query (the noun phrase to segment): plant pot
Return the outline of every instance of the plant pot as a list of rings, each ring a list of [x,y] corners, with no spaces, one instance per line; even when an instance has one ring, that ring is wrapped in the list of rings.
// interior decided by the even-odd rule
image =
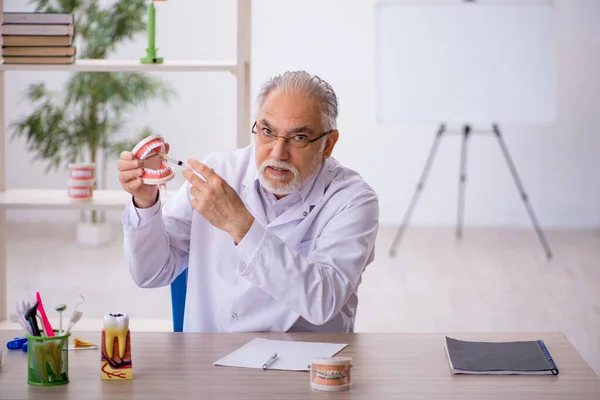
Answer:
[[[111,240],[111,227],[109,224],[105,223],[78,222],[76,228],[76,234],[77,242],[81,244],[97,246],[102,244],[107,243]]]

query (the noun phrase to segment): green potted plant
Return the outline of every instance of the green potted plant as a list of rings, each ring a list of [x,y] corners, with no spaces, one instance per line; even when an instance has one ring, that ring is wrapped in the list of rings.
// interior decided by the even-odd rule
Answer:
[[[35,108],[32,112],[11,124],[13,131],[12,138],[25,137],[29,151],[35,153],[34,159],[47,161],[46,172],[63,168],[75,163],[90,163],[102,167],[99,172],[96,168],[95,189],[105,189],[107,161],[124,150],[130,150],[143,138],[153,133],[148,127],[142,127],[139,135],[130,139],[119,138],[119,134],[124,126],[128,112],[155,99],[167,102],[173,91],[162,80],[137,72],[76,72],[71,75],[65,85],[63,93],[51,93],[43,83],[31,84],[25,92],[25,96]],[[32,0],[36,12],[59,13],[73,13],[75,21],[75,42],[78,58],[89,59],[105,59],[118,45],[146,31],[147,0],[116,0],[103,9],[97,0]],[[91,211],[89,217],[83,218],[78,225],[78,241],[88,243],[98,243],[108,240],[110,230],[104,220],[104,215]]]

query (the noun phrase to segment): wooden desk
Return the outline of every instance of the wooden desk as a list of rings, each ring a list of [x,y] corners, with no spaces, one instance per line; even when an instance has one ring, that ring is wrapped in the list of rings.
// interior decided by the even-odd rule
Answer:
[[[544,339],[560,371],[559,376],[499,376],[451,375],[445,354],[443,334],[369,334],[293,334],[235,333],[213,334],[185,333],[144,333],[132,332],[132,349],[134,380],[127,382],[100,381],[99,350],[70,351],[70,383],[62,386],[39,388],[26,383],[26,354],[21,351],[7,351],[5,343],[19,332],[1,331],[0,338],[4,354],[0,375],[0,399],[79,399],[257,399],[261,400],[282,399],[437,399],[544,399],[600,399],[600,379],[561,333],[520,334],[456,334],[451,336],[469,340],[521,340]],[[310,387],[308,372],[277,371],[213,366],[213,362],[258,336],[274,339],[336,342],[350,344],[337,355],[352,356],[354,367],[352,373],[353,388],[349,391],[334,393],[316,391]],[[88,333],[77,333],[73,336],[100,344],[100,332]]]

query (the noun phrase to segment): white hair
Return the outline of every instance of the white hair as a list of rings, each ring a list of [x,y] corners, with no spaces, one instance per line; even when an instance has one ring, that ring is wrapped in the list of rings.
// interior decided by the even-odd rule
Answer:
[[[289,71],[267,80],[262,86],[256,100],[259,109],[266,98],[275,88],[287,92],[301,93],[311,96],[317,100],[320,106],[323,128],[327,130],[337,129],[337,121],[339,104],[335,93],[331,86],[325,81],[316,75],[311,75],[304,71]]]

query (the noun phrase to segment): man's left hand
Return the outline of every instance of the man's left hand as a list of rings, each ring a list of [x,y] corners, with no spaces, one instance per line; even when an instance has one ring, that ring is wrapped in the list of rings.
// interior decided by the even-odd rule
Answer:
[[[236,244],[240,242],[249,230],[255,219],[245,206],[236,191],[212,169],[197,160],[190,159],[187,164],[206,179],[206,182],[187,169],[184,171],[184,175],[191,185],[190,193],[193,198],[191,202],[192,207],[210,223],[217,228],[229,233],[232,237]]]

